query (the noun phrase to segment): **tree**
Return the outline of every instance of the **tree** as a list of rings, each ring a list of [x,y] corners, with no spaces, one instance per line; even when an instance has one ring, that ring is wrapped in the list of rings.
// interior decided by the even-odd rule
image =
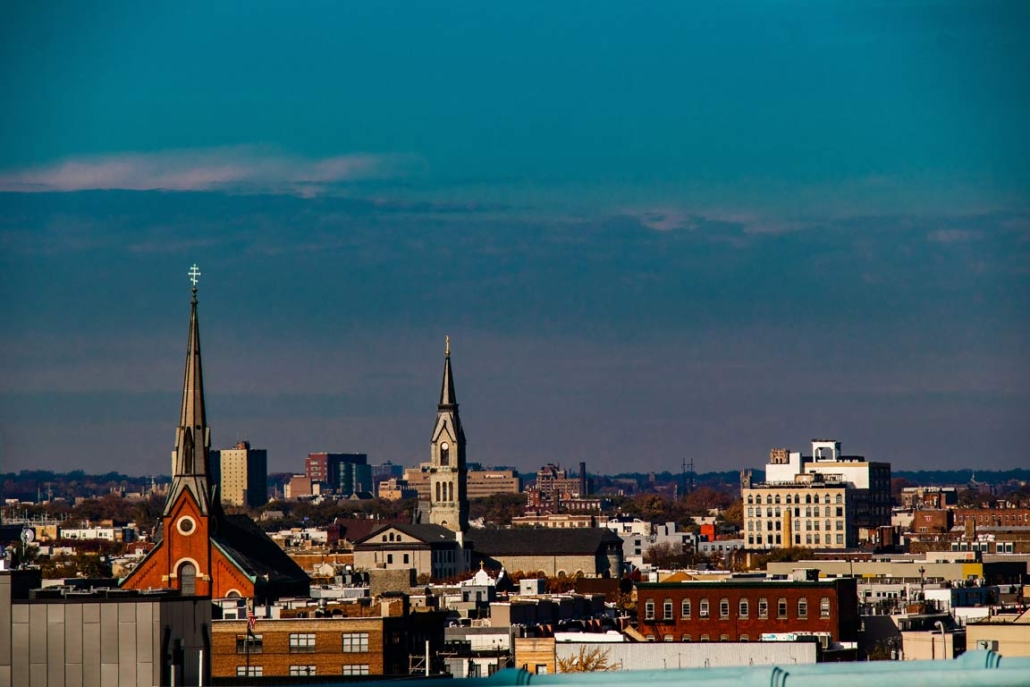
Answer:
[[[735,526],[739,529],[743,529],[743,500],[738,498],[719,516],[719,520]]]
[[[694,561],[693,552],[685,550],[682,544],[675,544],[671,542],[659,542],[647,549],[644,558],[644,562],[656,567],[670,569],[688,567],[692,565]]]
[[[618,670],[618,666],[610,660],[610,650],[603,650],[599,648],[588,649],[581,645],[578,654],[565,658],[557,658],[557,673],[576,673],[610,671]]]

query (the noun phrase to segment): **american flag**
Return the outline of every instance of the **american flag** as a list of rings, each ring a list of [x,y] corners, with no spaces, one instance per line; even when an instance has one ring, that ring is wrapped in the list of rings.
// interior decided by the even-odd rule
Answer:
[[[247,612],[248,634],[252,635],[256,627],[256,617],[253,610],[252,606],[248,605]]]

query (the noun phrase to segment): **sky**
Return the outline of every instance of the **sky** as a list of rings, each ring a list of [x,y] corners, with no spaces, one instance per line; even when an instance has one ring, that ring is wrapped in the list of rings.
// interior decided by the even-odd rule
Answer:
[[[447,334],[471,461],[532,471],[546,462],[587,463],[590,472],[677,471],[686,459],[699,471],[761,468],[773,446],[805,450],[811,437],[836,437],[848,453],[891,462],[896,469],[1008,469],[1030,465],[1030,88],[1030,5],[1024,2],[844,1],[614,2],[187,2],[156,5],[112,2],[6,3],[0,10],[0,468],[167,474],[178,416],[189,313],[188,268],[196,262],[208,416],[214,449],[245,439],[269,451],[270,471],[300,471],[309,451],[358,451],[410,467],[428,459]]]

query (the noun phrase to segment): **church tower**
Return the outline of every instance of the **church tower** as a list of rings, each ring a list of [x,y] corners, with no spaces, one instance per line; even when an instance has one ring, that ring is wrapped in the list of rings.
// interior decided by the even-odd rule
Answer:
[[[206,418],[197,305],[197,279],[200,275],[195,264],[189,273],[193,285],[189,331],[180,415],[173,454],[173,478],[153,548],[119,583],[125,589],[176,589],[185,596],[253,598],[262,601],[287,596],[303,596],[309,592],[310,578],[246,515],[225,515],[210,473],[210,432]]]
[[[468,528],[469,506],[467,496],[466,442],[458,411],[451,365],[449,336],[447,337],[444,370],[436,421],[431,441],[430,480],[430,523],[440,525],[457,532],[465,532]]]
[[[210,535],[214,528],[213,518],[221,513],[209,479],[210,430],[206,422],[197,303],[196,277],[200,275],[195,266],[190,276],[193,281],[189,330],[180,415],[173,454],[173,479],[161,518],[160,553],[156,549],[145,565],[138,566],[121,584],[128,588],[152,588],[167,587],[179,589],[184,595],[210,596],[212,592],[212,551]]]

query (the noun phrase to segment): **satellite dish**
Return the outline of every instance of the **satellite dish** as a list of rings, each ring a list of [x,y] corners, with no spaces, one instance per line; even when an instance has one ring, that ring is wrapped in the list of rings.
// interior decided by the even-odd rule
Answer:
[[[22,531],[21,535],[21,539],[23,543],[27,545],[33,541],[35,537],[34,530],[27,528]]]

